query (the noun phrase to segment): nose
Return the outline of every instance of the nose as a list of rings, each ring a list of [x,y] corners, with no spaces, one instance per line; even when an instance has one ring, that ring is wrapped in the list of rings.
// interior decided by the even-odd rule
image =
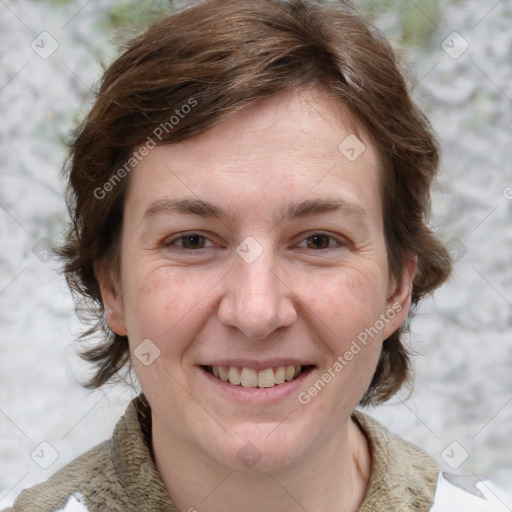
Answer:
[[[248,338],[261,340],[267,337],[279,328],[292,325],[297,317],[297,313],[290,284],[279,277],[281,273],[273,258],[266,255],[265,252],[254,261],[249,263],[237,255],[233,270],[225,278],[225,292],[220,303],[218,314],[220,322],[227,327],[235,327],[245,334]]]

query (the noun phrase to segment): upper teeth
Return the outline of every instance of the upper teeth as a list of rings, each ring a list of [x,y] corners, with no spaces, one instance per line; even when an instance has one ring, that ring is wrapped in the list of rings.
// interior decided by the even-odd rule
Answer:
[[[259,372],[251,368],[244,367],[242,368],[234,366],[210,366],[211,373],[223,381],[228,381],[234,385],[240,385],[246,387],[264,387],[266,388],[273,387],[278,384],[282,384],[285,380],[290,381],[300,374],[302,370],[302,366],[296,366],[291,365],[287,366],[281,366],[274,368],[269,368],[259,371]]]

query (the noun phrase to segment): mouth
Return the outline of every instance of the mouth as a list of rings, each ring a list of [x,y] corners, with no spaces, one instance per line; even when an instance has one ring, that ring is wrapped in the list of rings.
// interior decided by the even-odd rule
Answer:
[[[296,379],[313,368],[313,365],[285,365],[258,370],[246,367],[230,366],[216,366],[202,365],[201,369],[223,382],[228,382],[233,385],[248,388],[273,388]]]

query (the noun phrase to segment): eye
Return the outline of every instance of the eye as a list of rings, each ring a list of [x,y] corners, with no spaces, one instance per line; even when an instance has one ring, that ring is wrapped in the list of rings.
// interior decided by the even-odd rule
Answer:
[[[336,246],[343,245],[343,243],[338,239],[326,234],[320,233],[315,233],[315,234],[308,236],[303,241],[298,244],[298,247],[301,247],[309,249],[317,250],[330,248]]]
[[[164,245],[169,248],[175,247],[179,249],[192,250],[202,249],[206,247],[210,247],[214,244],[206,237],[198,233],[186,233],[165,242]]]

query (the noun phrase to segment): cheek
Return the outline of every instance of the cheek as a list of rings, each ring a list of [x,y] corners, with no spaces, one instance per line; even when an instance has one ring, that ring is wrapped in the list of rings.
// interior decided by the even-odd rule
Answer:
[[[190,272],[185,276],[176,268],[161,266],[149,270],[137,272],[137,268],[134,268],[128,280],[125,290],[125,315],[130,343],[133,347],[142,340],[148,338],[154,342],[163,354],[171,352],[177,354],[183,352],[204,323],[210,298],[208,292],[214,289],[216,280],[214,275],[209,279],[207,273],[194,273]]]
[[[338,277],[315,281],[309,280],[308,296],[304,301],[309,327],[320,342],[319,346],[323,353],[322,369],[318,380],[300,396],[304,403],[314,402],[318,416],[333,414],[333,410],[341,417],[355,408],[370,385],[379,359],[382,347],[382,329],[374,329],[385,307],[385,297],[386,287],[379,273],[372,273],[369,268],[367,272],[342,272]],[[323,395],[323,399],[315,400],[318,395]]]
[[[329,387],[333,398],[341,409],[346,406],[345,399],[353,404],[357,404],[371,382],[382,348],[382,329],[379,320],[385,310],[387,285],[384,276],[379,270],[379,266],[370,266],[346,269],[333,276],[327,276],[322,279],[309,279],[304,282],[305,300],[304,314],[315,337],[320,341],[319,346],[323,353],[323,371],[336,376],[332,380],[334,385]],[[340,392],[345,398],[340,401]],[[347,389],[352,390],[347,395]]]
[[[386,283],[381,274],[376,267],[367,266],[361,269],[344,269],[334,275],[327,275],[320,279],[305,279],[302,287],[304,302],[311,312],[311,316],[317,318],[316,325],[325,327],[328,339],[335,344],[339,343],[341,348],[349,341],[355,338],[366,329],[374,325],[384,311],[386,300]]]

